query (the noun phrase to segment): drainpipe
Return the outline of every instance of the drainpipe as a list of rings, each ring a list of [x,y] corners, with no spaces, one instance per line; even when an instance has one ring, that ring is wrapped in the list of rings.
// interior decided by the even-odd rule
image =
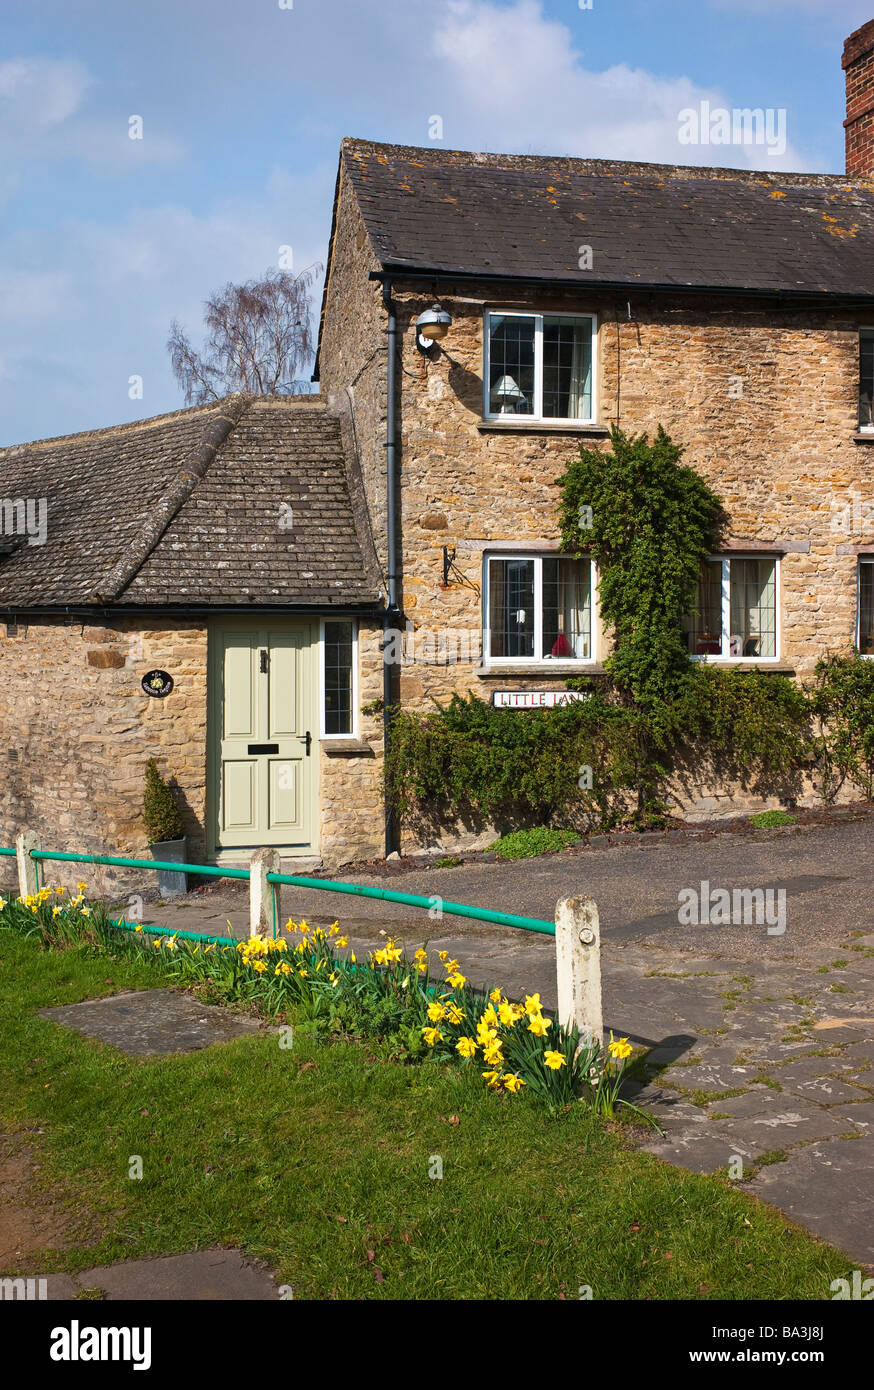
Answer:
[[[397,412],[396,389],[397,349],[397,316],[391,297],[391,278],[383,280],[382,296],[387,315],[387,357],[386,498],[388,593],[384,619],[383,646],[383,713],[385,757],[389,754],[395,687],[392,654],[398,645],[391,641],[390,633],[399,626],[398,581],[397,478]],[[385,812],[385,855],[391,854],[398,847],[395,820],[386,801]]]

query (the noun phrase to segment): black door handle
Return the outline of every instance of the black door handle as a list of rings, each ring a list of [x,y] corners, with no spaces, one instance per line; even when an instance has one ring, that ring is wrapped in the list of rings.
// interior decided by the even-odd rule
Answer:
[[[306,756],[310,757],[311,753],[312,736],[310,731],[307,731],[304,736]]]
[[[268,673],[268,653],[267,649],[260,649],[260,672],[264,674]]]

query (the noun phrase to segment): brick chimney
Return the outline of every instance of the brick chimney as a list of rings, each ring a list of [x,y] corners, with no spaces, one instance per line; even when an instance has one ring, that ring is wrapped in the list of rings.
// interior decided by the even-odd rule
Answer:
[[[845,41],[842,62],[846,77],[846,118],[844,122],[846,147],[846,172],[848,177],[856,179],[874,179],[874,19],[857,30]]]

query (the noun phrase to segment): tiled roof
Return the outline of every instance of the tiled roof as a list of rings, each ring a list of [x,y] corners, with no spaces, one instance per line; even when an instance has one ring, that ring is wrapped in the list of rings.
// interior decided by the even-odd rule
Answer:
[[[402,147],[345,139],[340,157],[354,191],[374,250],[383,267],[625,286],[655,286],[874,297],[874,185],[831,175],[769,173],[548,157],[510,156]],[[591,247],[591,269],[579,268],[584,247]]]
[[[0,450],[0,499],[46,499],[48,523],[46,544],[30,545],[18,535],[0,537],[0,609],[80,606],[360,605],[376,603],[378,590],[369,537],[357,531],[346,478],[340,425],[311,397],[228,397],[222,401],[133,424]]]

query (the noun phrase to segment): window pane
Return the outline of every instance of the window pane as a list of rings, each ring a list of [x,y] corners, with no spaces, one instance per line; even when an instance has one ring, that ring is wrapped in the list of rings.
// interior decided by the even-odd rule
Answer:
[[[561,316],[545,316],[543,322],[543,414],[545,418],[578,419],[592,419],[592,320]]]
[[[872,414],[872,397],[874,397],[874,329],[862,329],[860,334],[859,389],[859,426],[869,426],[874,424],[874,414]]]
[[[860,563],[860,614],[859,651],[866,655],[874,655],[874,562],[864,561]]]
[[[533,316],[512,316],[492,314],[488,318],[490,339],[489,414],[534,414],[534,362],[535,322]]]
[[[534,560],[507,560],[491,559],[489,563],[489,604],[490,656],[495,657],[532,657],[534,653],[535,616],[534,611]]]
[[[720,655],[722,650],[722,561],[707,561],[703,567],[693,612],[684,619],[682,626],[689,654],[694,656],[711,655]]]
[[[776,657],[776,561],[772,559],[731,559],[730,564],[730,621],[729,654],[734,657]]]
[[[591,659],[591,562],[556,558],[543,560],[543,587],[542,657],[546,659]]]
[[[352,622],[331,621],[325,623],[324,664],[324,725],[326,734],[351,734],[353,729],[352,707],[354,634]]]

